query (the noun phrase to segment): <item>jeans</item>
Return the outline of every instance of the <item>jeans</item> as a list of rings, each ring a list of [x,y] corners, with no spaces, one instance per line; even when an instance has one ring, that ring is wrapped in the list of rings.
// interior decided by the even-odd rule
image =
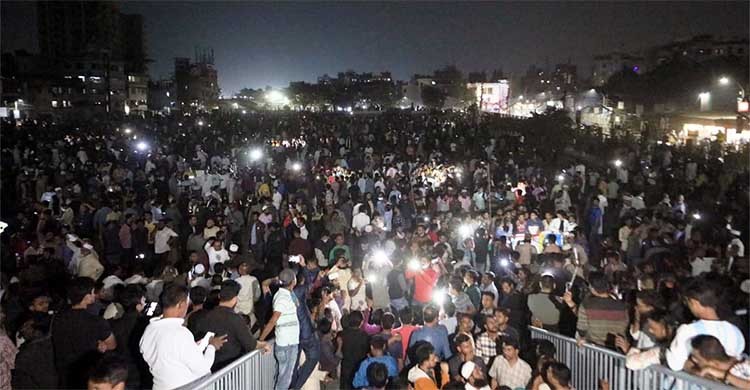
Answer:
[[[398,314],[402,309],[409,307],[409,303],[406,299],[402,297],[403,298],[391,299],[390,304],[391,302],[391,306],[394,310],[394,314]]]
[[[314,336],[306,340],[300,340],[299,349],[305,353],[305,362],[295,370],[294,378],[292,382],[292,389],[301,389],[310,376],[313,372],[320,359],[320,342],[317,336]]]
[[[274,353],[278,366],[278,374],[277,374],[275,390],[289,390],[293,373],[296,366],[299,345],[282,346],[276,345],[274,349]]]

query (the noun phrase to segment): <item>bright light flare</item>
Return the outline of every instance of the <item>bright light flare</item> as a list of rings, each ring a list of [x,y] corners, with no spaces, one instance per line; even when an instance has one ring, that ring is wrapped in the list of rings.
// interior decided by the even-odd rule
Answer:
[[[385,251],[381,250],[376,250],[372,255],[372,260],[376,265],[381,266],[387,264],[391,262],[388,256]]]
[[[719,84],[724,85],[728,85],[730,83],[730,79],[728,77],[724,76],[719,79]]]
[[[564,181],[565,178],[564,175],[560,174],[557,176],[557,180],[561,182]]]
[[[623,162],[619,159],[615,160],[614,163],[615,167],[619,167],[618,168],[622,166]]]
[[[417,271],[421,269],[421,265],[420,261],[416,259],[413,259],[409,261],[408,265],[408,269],[412,271]]]
[[[700,213],[693,213],[692,215],[693,219],[698,220],[700,220],[702,217]]]
[[[126,128],[123,130],[125,134],[129,134],[133,131],[129,128]]]
[[[258,148],[254,148],[249,151],[249,156],[252,162],[253,161],[257,161],[261,159],[263,155],[263,151],[262,150]]]
[[[201,120],[200,120],[197,122],[198,126],[203,126],[204,124],[205,123]]]
[[[377,275],[373,274],[371,274],[366,277],[367,282],[372,283],[372,284],[377,283],[378,279]]]
[[[298,162],[294,162],[291,167],[292,170],[297,172],[301,170],[302,168],[302,164]]]
[[[474,234],[474,230],[471,226],[467,224],[464,224],[459,226],[459,233],[461,237],[466,238],[470,237]]]
[[[432,298],[433,302],[438,305],[441,306],[446,302],[446,294],[445,290],[441,289],[438,289],[434,291]]]
[[[137,142],[136,149],[140,151],[144,151],[148,149],[148,144],[145,142],[142,141],[138,143]]]

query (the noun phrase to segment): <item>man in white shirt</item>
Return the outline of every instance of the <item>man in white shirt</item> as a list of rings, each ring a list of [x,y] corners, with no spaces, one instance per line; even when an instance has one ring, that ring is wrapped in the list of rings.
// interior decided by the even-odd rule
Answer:
[[[226,341],[226,336],[209,337],[207,346],[195,343],[192,333],[182,325],[189,306],[188,291],[187,287],[176,284],[170,284],[164,291],[161,297],[161,303],[163,310],[162,316],[151,319],[140,341],[140,350],[153,376],[153,390],[168,390],[183,386],[209,373],[214,360],[215,351],[221,348]]]
[[[158,222],[157,229],[154,240],[154,253],[158,256],[165,256],[169,253],[171,249],[170,242],[172,238],[178,237],[178,234],[171,229],[170,227],[166,226],[166,221],[163,219]]]
[[[254,276],[250,275],[250,264],[246,261],[241,261],[237,267],[240,277],[234,280],[241,286],[238,296],[238,302],[235,308],[236,312],[248,317],[250,320],[250,327],[255,322],[254,309],[254,303],[261,297],[261,291],[259,281]]]
[[[209,274],[212,275],[214,274],[214,268],[215,264],[219,263],[223,263],[230,259],[229,253],[223,246],[223,241],[214,239],[207,242],[204,247],[209,261]]]
[[[363,212],[363,204],[359,203],[354,206],[354,216],[352,219],[352,228],[356,231],[363,231],[364,227],[370,224],[370,218],[367,213]]]
[[[273,313],[258,339],[263,342],[274,328],[276,328],[276,339],[274,351],[278,366],[277,382],[275,386],[275,390],[289,390],[294,370],[297,363],[300,331],[299,320],[297,316],[297,307],[300,303],[293,292],[296,282],[296,273],[290,269],[283,269],[278,278],[281,286],[273,298]]]
[[[744,350],[745,342],[742,332],[734,325],[726,321],[720,320],[716,309],[722,301],[719,292],[721,287],[703,278],[696,278],[686,285],[684,290],[688,308],[698,320],[689,324],[684,324],[679,327],[669,348],[666,352],[666,360],[670,368],[675,371],[682,371],[691,353],[690,340],[694,337],[700,335],[708,335],[716,337],[721,343],[728,355],[739,358]]]

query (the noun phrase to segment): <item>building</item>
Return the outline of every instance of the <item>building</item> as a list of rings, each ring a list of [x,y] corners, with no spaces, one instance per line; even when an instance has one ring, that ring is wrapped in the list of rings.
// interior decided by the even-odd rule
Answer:
[[[717,38],[711,35],[699,35],[688,39],[678,40],[659,46],[649,49],[649,62],[654,66],[679,58],[686,58],[693,61],[702,62],[713,58],[730,56],[743,57],[747,59],[749,42],[748,38]]]
[[[190,58],[175,58],[175,64],[174,79],[176,91],[176,99],[179,109],[184,110],[209,110],[216,106],[220,93],[217,72],[214,66],[213,50],[206,50],[200,51],[196,49],[196,55],[195,62],[191,62]]]
[[[611,76],[626,69],[629,69],[636,73],[640,74],[645,71],[645,60],[643,56],[630,54],[621,52],[613,52],[594,57],[593,68],[591,80],[594,85],[599,86],[605,85]]]
[[[486,83],[471,83],[467,84],[467,89],[475,95],[477,107],[482,111],[487,112],[505,114],[510,114],[509,98],[510,92],[510,86],[506,79],[498,82]]]
[[[721,139],[730,144],[750,143],[750,128],[747,121],[733,112],[715,112],[689,112],[674,114],[667,117],[665,130],[668,134],[672,134],[678,142],[690,142],[713,141]]]
[[[556,92],[574,92],[578,89],[577,67],[569,63],[556,65],[554,72],[551,75],[551,86],[550,90]]]
[[[28,77],[38,77],[62,88],[69,88],[67,80],[77,79],[81,82],[80,96],[69,96],[59,99],[54,95],[48,104],[69,109],[68,102],[72,102],[72,109],[85,117],[100,115],[118,115],[127,114],[131,111],[145,111],[148,95],[147,62],[143,31],[143,20],[141,16],[121,14],[117,3],[101,1],[39,1],[37,5],[37,24],[40,55],[45,65],[34,72],[18,73],[17,77],[26,78],[28,82],[33,82]],[[31,100],[43,105],[44,97],[31,97]],[[39,107],[38,112],[44,112],[45,108]]]
[[[166,114],[170,114],[172,110],[176,107],[176,92],[174,80],[170,79],[161,79],[163,80],[149,81],[147,105],[150,111],[159,112]]]

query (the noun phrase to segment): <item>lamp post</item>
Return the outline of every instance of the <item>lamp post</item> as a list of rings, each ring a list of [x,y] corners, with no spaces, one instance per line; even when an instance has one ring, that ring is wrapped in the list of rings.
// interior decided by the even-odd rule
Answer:
[[[745,97],[745,90],[743,86],[737,81],[726,76],[723,76],[718,79],[719,84],[724,86],[728,85],[732,82],[734,82],[735,86],[739,89],[740,99],[738,100],[743,100]]]

